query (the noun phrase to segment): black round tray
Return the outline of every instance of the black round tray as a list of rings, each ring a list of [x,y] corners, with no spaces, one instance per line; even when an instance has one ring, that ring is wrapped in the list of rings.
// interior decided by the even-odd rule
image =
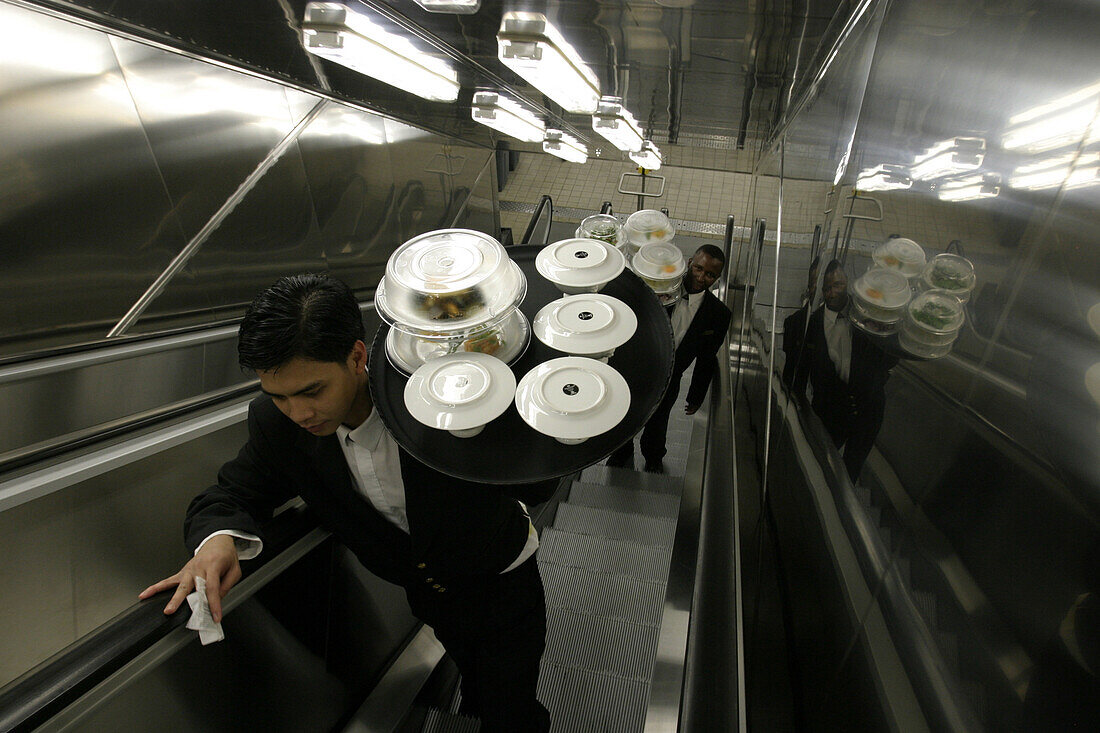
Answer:
[[[627,343],[617,348],[609,363],[625,377],[631,392],[631,404],[623,421],[607,432],[576,445],[566,445],[527,426],[513,405],[474,438],[460,438],[417,422],[405,408],[403,394],[407,378],[390,364],[385,352],[385,338],[390,326],[383,324],[377,332],[370,352],[370,386],[374,403],[385,425],[404,449],[430,467],[460,479],[491,484],[531,483],[560,477],[582,469],[601,460],[640,431],[658,405],[671,378],[674,355],[670,319],[653,292],[628,269],[600,291],[625,302],[638,316],[638,330]],[[563,294],[535,270],[534,261],[540,247],[520,246],[507,248],[510,257],[520,266],[527,279],[527,293],[520,309],[531,322],[542,307]],[[567,355],[545,345],[532,334],[530,345],[521,358],[510,366],[518,381],[541,362]]]

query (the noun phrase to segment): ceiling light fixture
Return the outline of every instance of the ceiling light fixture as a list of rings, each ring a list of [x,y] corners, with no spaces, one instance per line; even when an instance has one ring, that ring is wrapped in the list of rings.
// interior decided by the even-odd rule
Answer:
[[[929,180],[977,169],[983,164],[986,146],[984,138],[958,137],[939,142],[914,159],[914,163],[910,168],[910,176],[915,180]]]
[[[599,101],[596,112],[592,115],[592,126],[594,131],[603,137],[618,149],[624,152],[636,152],[641,150],[644,139],[639,127],[632,114],[623,106],[621,97],[602,97]]]
[[[600,99],[600,82],[577,52],[543,14],[526,12],[511,11],[504,14],[498,35],[498,59],[569,112],[587,114],[594,112]]]
[[[996,174],[977,174],[951,179],[947,179],[938,183],[935,188],[937,196],[941,201],[964,201],[995,197],[999,195],[1001,178]]]
[[[476,13],[479,9],[481,4],[481,0],[414,0],[420,7],[429,12],[457,14],[471,14]]]
[[[576,138],[560,130],[548,129],[543,142],[543,151],[573,163],[586,163],[588,156],[586,146]]]
[[[663,159],[659,150],[650,140],[643,140],[642,149],[638,152],[631,152],[629,156],[638,166],[646,170],[653,171],[660,169]]]
[[[858,174],[855,186],[857,190],[867,192],[897,190],[903,190],[911,188],[913,182],[904,166],[889,164],[881,164],[875,167],[863,170]]]
[[[306,5],[302,31],[304,48],[309,52],[343,65],[365,75],[430,100],[451,102],[457,99],[460,87],[455,69],[447,62],[417,48],[406,38],[386,30],[370,18],[339,3],[311,2]]]
[[[471,114],[475,121],[525,142],[541,142],[545,136],[545,124],[532,112],[515,101],[496,92],[486,91],[479,91],[474,94]]]

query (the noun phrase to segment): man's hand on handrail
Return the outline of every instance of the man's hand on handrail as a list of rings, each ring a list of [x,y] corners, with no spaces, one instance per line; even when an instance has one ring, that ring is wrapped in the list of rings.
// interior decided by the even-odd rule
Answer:
[[[169,615],[175,612],[184,600],[195,589],[195,577],[200,576],[205,579],[207,598],[213,621],[217,623],[221,621],[222,613],[221,600],[241,578],[242,574],[233,535],[217,535],[207,540],[191,560],[177,573],[150,586],[139,594],[139,599],[146,599],[158,593],[176,587],[175,592],[163,611]]]

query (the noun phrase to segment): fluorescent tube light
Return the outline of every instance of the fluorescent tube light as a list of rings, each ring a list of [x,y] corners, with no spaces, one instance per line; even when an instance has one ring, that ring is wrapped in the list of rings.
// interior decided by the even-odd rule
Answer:
[[[1074,154],[1069,154],[1018,167],[1009,181],[1010,186],[1019,189],[1042,189],[1059,187],[1074,188],[1095,185],[1100,182],[1100,152],[1092,152],[1079,155],[1074,166]]]
[[[522,141],[531,142],[541,142],[545,135],[545,124],[533,113],[515,101],[495,92],[479,91],[473,95],[472,118],[476,121]]]
[[[560,130],[548,129],[543,144],[543,151],[573,163],[586,163],[588,156],[586,146],[576,138]]]
[[[941,200],[948,201],[964,201],[985,198],[992,198],[998,196],[1000,191],[1000,176],[993,174],[978,174],[940,181],[936,186],[937,197]]]
[[[390,85],[430,100],[451,102],[457,99],[460,87],[455,69],[445,61],[416,48],[408,39],[388,31],[365,15],[338,3],[322,2],[309,2],[306,7],[303,26],[303,45],[308,52],[328,59]]]
[[[629,156],[638,166],[646,170],[654,171],[659,169],[663,161],[662,157],[658,148],[650,140],[643,140],[642,149],[638,152],[631,152]]]
[[[906,168],[899,165],[881,164],[873,168],[866,169],[858,174],[855,188],[860,191],[869,192],[878,191],[903,190],[911,188],[913,182]]]
[[[1085,145],[1100,141],[1100,125],[1094,124],[1100,100],[1100,82],[1057,99],[1029,109],[1010,118],[1001,144],[1006,149],[1032,153],[1045,152],[1081,142],[1091,124],[1092,128],[1084,141]]]
[[[985,148],[985,140],[981,138],[958,137],[940,142],[915,158],[914,163],[910,168],[910,176],[915,180],[929,180],[977,169],[984,162]]]
[[[597,78],[573,47],[565,41],[560,32],[540,13],[509,11],[504,14],[498,35],[498,57],[502,63],[510,68],[569,112],[588,114],[594,112],[600,99],[600,86]]]
[[[602,97],[599,102],[597,109],[592,118],[592,125],[595,132],[603,137],[616,148],[624,152],[635,152],[641,150],[644,139],[639,127],[632,114],[623,106],[621,98],[613,97]]]
[[[479,9],[481,4],[481,0],[414,0],[420,7],[429,12],[457,14],[471,14],[476,13]]]

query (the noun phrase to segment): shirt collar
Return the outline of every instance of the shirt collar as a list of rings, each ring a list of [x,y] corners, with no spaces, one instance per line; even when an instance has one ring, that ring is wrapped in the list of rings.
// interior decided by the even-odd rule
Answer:
[[[353,442],[371,451],[377,449],[381,438],[384,427],[377,409],[372,409],[367,419],[359,426],[353,429],[340,425],[337,429],[337,434],[341,441],[346,443],[349,438]]]

